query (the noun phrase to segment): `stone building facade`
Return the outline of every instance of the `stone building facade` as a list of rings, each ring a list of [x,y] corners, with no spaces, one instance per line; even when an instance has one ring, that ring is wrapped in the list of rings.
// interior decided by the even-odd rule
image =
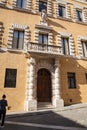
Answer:
[[[11,111],[33,111],[38,109],[41,105],[45,108],[50,104],[52,108],[58,108],[63,106],[68,105],[79,103],[83,103],[87,102],[87,1],[85,0],[0,0],[0,69],[0,98],[3,93],[7,95],[8,102],[11,107]]]

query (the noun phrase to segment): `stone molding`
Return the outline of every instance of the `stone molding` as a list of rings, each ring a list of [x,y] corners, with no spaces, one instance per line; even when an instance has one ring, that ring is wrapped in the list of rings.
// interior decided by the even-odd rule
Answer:
[[[3,23],[0,23],[0,48],[2,45],[2,41],[3,29]]]
[[[30,34],[29,27],[25,25],[16,24],[12,24],[10,28],[9,29],[8,42],[8,49],[12,49],[12,45],[13,37],[14,29],[22,30],[26,31],[24,33],[24,46],[23,50],[26,51],[27,51],[27,46],[30,40]]]
[[[7,3],[6,0],[0,0],[0,3],[5,5]]]

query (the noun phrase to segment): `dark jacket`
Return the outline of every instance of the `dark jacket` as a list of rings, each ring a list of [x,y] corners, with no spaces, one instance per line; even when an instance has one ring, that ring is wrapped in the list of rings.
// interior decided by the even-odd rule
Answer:
[[[0,110],[6,111],[6,106],[8,106],[7,101],[8,100],[3,99],[1,100],[0,101]]]

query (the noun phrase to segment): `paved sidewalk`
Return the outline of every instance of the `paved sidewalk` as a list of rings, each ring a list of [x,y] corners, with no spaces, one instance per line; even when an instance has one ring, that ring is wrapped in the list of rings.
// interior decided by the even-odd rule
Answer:
[[[34,112],[23,112],[19,113],[21,112],[15,113],[8,113],[6,117],[6,125],[4,129],[5,130],[16,130],[14,129],[19,130],[21,129],[26,130],[30,130],[28,129],[33,130],[87,130],[87,105],[86,103],[84,104],[78,104],[65,107],[58,109],[41,110]]]
[[[87,108],[87,103],[79,103],[81,104],[76,104],[68,106],[66,106],[56,109],[55,108],[53,109],[54,108],[51,109],[37,110],[38,111],[25,112],[24,111],[22,112],[17,111],[19,112],[11,112],[9,113],[8,111],[7,115],[10,116],[19,116],[17,115],[21,116],[19,115],[24,114],[33,115],[42,114],[42,112],[46,113],[50,113],[48,112],[51,110],[55,112],[65,111],[70,110],[78,109],[83,108]]]

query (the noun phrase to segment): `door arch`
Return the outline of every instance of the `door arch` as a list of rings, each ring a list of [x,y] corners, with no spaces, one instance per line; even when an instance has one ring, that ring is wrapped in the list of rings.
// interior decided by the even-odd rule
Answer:
[[[52,87],[51,82],[51,74],[47,69],[43,68],[39,70],[37,74],[37,101],[40,102],[51,102],[52,94],[52,89],[51,85]]]

